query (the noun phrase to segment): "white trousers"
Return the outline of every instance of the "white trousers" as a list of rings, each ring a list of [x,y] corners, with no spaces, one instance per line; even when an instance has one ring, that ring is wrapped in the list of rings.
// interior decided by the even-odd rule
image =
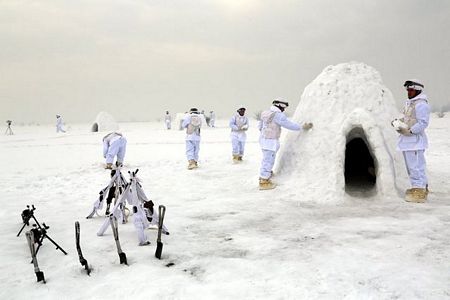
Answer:
[[[57,133],[59,132],[63,132],[63,133],[67,132],[63,129],[63,125],[61,124],[57,124],[56,127],[56,131]]]
[[[121,137],[121,138],[115,141],[109,146],[108,151],[106,157],[106,163],[110,163],[112,164],[114,160],[114,158],[117,154],[117,161],[123,163],[126,150],[127,140],[123,137]]]
[[[171,129],[171,121],[167,120],[166,122],[165,120],[166,126],[167,129]]]
[[[245,145],[245,141],[240,141],[238,137],[234,137],[233,135],[232,140],[232,154],[234,155],[238,155],[243,156],[244,152]]]
[[[403,155],[404,157],[407,170],[412,188],[425,188],[428,183],[428,180],[426,174],[426,163],[424,155],[424,150],[417,150],[415,151],[403,151]]]
[[[260,171],[260,177],[264,179],[269,179],[272,173],[272,169],[274,165],[276,156],[276,152],[275,151],[265,150],[263,148],[262,152],[263,156]]]
[[[198,161],[199,157],[200,141],[198,141],[186,140],[186,155],[188,160],[193,160]]]

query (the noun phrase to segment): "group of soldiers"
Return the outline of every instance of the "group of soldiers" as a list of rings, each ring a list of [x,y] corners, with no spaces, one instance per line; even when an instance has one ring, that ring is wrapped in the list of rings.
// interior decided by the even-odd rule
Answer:
[[[272,101],[272,106],[266,111],[262,112],[258,127],[261,133],[260,140],[260,144],[263,155],[260,171],[259,186],[259,190],[268,190],[276,188],[276,184],[271,181],[273,174],[272,170],[275,162],[276,155],[280,146],[279,140],[282,127],[292,130],[308,130],[312,128],[314,124],[306,122],[302,124],[295,123],[287,118],[283,111],[289,106],[288,102],[279,99]],[[200,129],[202,125],[201,119],[197,108],[192,108],[187,116],[183,120],[182,127],[186,129],[186,154],[188,161],[188,169],[191,170],[198,167],[198,159],[200,147]],[[235,114],[231,118],[229,122],[229,126],[231,130],[232,158],[234,163],[238,163],[242,161],[244,156],[246,137],[246,132],[249,127],[249,120],[245,114],[247,109],[241,104],[237,109]]]
[[[428,146],[425,130],[429,124],[430,108],[427,97],[423,91],[424,85],[418,80],[407,80],[404,84],[408,97],[402,116],[398,121],[402,124],[399,126],[392,124],[399,134],[397,149],[403,153],[411,187],[405,191],[405,200],[409,202],[425,202],[428,194],[428,183],[424,153]],[[288,119],[284,113],[289,104],[281,99],[275,99],[268,110],[262,112],[258,125],[260,133],[259,143],[262,151],[262,157],[259,178],[259,190],[273,190],[277,185],[271,180],[274,175],[273,168],[280,145],[279,139],[281,134],[281,128],[297,131],[309,131],[313,126],[312,122],[297,123]],[[201,134],[202,119],[197,108],[191,108],[182,121],[182,128],[186,129],[186,155],[188,162],[188,169],[192,170],[198,168]],[[246,132],[249,127],[249,120],[245,114],[247,109],[241,104],[229,121],[229,126],[231,130],[232,159],[235,164],[243,160],[246,138]],[[122,165],[125,152],[126,142],[124,137],[117,133],[111,133],[104,138],[104,155],[106,159],[107,167],[111,169],[114,156],[118,155],[117,164]]]
[[[213,127],[214,129],[215,125],[216,115],[214,111],[210,111],[210,113],[208,117],[205,116],[205,112],[203,110],[199,113],[202,115],[203,115],[206,122],[209,127]],[[169,111],[166,111],[165,115],[164,116],[164,122],[168,131],[169,130],[172,128],[172,116]],[[185,112],[185,118],[189,113],[190,112]],[[184,129],[183,128],[180,123],[180,130]]]

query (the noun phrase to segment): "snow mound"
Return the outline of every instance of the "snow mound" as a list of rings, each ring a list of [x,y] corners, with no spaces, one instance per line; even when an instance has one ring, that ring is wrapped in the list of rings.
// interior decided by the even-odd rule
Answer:
[[[299,190],[299,195],[314,201],[333,201],[341,199],[346,195],[391,195],[402,190],[406,184],[406,177],[403,158],[395,149],[397,135],[390,122],[399,115],[392,94],[382,81],[380,74],[373,68],[363,63],[351,62],[326,67],[318,77],[306,87],[292,119],[299,122],[312,121],[315,127],[309,132],[288,132],[284,135],[276,165],[276,169],[288,184]]]
[[[119,128],[118,123],[117,123],[112,115],[106,112],[100,112],[97,116],[93,124],[92,125],[91,131],[93,132],[104,131],[111,131],[118,130]]]

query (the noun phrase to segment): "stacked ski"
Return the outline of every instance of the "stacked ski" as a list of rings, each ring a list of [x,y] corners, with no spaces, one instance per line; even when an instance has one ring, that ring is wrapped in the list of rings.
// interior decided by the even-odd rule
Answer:
[[[84,257],[81,250],[80,241],[80,225],[78,221],[76,221],[75,224],[76,245],[76,246],[79,258],[79,260],[81,264],[85,269],[88,275],[90,275],[91,271],[91,269],[89,266],[87,261]]]
[[[32,260],[34,267],[35,274],[37,278],[37,282],[43,281],[41,282],[46,283],[45,279],[44,274],[39,268],[36,255],[36,252],[34,240],[34,233],[31,231],[27,232],[26,233],[26,238],[30,249],[31,257],[32,255]]]
[[[116,243],[117,251],[119,256],[120,262],[120,264],[124,264],[127,265],[127,261],[126,254],[122,251],[119,239],[118,230],[117,218],[113,215],[111,215],[110,218],[110,222],[114,237]]]
[[[163,244],[161,240],[161,236],[163,229],[163,225],[166,208],[162,205],[159,205],[158,209],[159,209],[158,231],[157,243],[157,247],[155,253],[155,257],[159,259],[161,259]]]

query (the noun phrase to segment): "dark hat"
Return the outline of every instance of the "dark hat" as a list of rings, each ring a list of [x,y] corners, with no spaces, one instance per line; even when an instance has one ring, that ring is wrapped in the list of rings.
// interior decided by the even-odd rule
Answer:
[[[276,101],[275,99],[272,103],[272,105],[280,107],[285,108],[289,106],[288,102],[276,99]]]
[[[410,88],[417,90],[422,90],[424,87],[424,85],[420,82],[421,81],[416,79],[406,80],[403,86],[407,88],[407,89]]]

